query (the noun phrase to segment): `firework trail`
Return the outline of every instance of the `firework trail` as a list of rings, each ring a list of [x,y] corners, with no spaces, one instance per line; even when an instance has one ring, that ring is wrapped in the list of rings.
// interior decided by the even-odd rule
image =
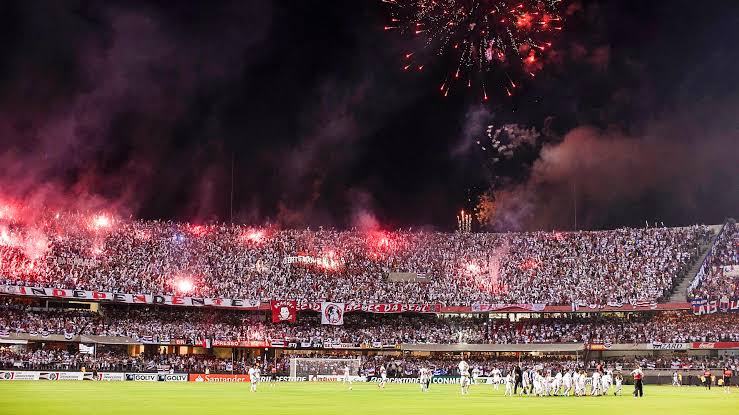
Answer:
[[[422,71],[427,61],[434,56],[449,56],[451,65],[439,89],[442,95],[448,96],[452,89],[473,88],[478,91],[483,101],[489,100],[488,85],[499,85],[508,96],[512,96],[518,84],[512,79],[522,72],[533,78],[542,67],[544,52],[551,48],[553,35],[562,29],[562,17],[557,13],[562,0],[381,0],[391,7],[391,22],[384,29],[420,37],[423,43],[415,50],[405,53],[403,69]]]

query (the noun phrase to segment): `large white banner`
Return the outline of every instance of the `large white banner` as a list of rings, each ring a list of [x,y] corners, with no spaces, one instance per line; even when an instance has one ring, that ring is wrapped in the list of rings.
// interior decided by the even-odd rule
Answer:
[[[344,312],[345,308],[344,303],[326,302],[321,302],[321,319],[323,325],[343,325]]]
[[[52,288],[46,288],[6,285],[0,285],[0,294],[39,297],[50,297],[77,300],[83,300],[104,301],[131,304],[148,304],[195,307],[217,307],[237,309],[259,309],[260,301],[256,300],[221,298],[191,297],[166,295],[118,293]]]

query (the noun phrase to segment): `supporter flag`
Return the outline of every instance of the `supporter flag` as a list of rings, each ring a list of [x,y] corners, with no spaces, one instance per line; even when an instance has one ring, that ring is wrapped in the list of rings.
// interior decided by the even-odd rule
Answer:
[[[9,331],[2,329],[0,329],[0,337],[8,337],[10,335]]]
[[[650,306],[651,302],[651,301],[643,299],[636,299],[632,304],[637,307],[645,307]]]
[[[271,301],[272,319],[272,323],[296,323],[296,318],[297,303],[295,300],[283,301],[275,301]]]
[[[343,325],[344,311],[344,303],[326,302],[321,302],[321,320],[323,325]]]

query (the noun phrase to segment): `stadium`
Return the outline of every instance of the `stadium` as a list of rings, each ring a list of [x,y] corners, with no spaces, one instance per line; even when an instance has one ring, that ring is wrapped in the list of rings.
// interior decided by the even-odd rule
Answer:
[[[314,387],[331,393],[388,390],[417,393],[418,384],[428,379],[430,394],[457,392],[464,370],[470,371],[470,394],[493,398],[512,393],[541,398],[552,396],[630,395],[634,370],[641,368],[648,391],[692,386],[724,388],[724,370],[735,370],[739,348],[739,327],[732,313],[739,310],[736,262],[739,230],[732,219],[721,225],[583,232],[489,233],[298,231],[253,228],[236,225],[207,226],[68,215],[42,217],[35,224],[4,220],[2,255],[3,267],[0,378],[10,381],[80,381],[82,389],[87,382],[139,382],[164,382],[163,389],[178,394],[174,382],[250,384],[261,394],[305,392]],[[48,238],[49,246],[42,256],[30,257],[27,247],[39,245],[28,238]],[[599,372],[624,379],[597,387]],[[100,250],[88,259],[80,255],[80,248],[97,245]],[[59,231],[64,237],[31,233],[30,227]],[[524,380],[517,385],[515,367],[522,367]],[[582,372],[581,388],[570,376]],[[172,278],[185,264],[190,273]],[[217,393],[236,393],[234,385]],[[460,360],[470,366],[460,372]]]
[[[0,76],[0,414],[224,414],[482,413],[733,414],[739,409],[739,151],[736,125],[739,3],[725,0],[702,6],[687,1],[555,0],[177,1],[114,0],[110,2],[9,0],[0,6],[0,33],[4,46]]]

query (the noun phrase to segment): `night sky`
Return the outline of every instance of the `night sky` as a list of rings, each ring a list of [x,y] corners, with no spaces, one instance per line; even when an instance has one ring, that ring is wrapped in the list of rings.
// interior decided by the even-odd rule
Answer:
[[[228,2],[6,1],[0,5],[0,182],[2,197],[79,209],[108,207],[123,215],[204,222],[229,220],[232,164],[234,222],[287,226],[366,226],[453,229],[458,209],[472,209],[481,194],[493,195],[498,214],[483,228],[496,230],[567,229],[594,229],[659,222],[671,225],[720,222],[739,213],[739,47],[739,1],[564,1],[564,28],[536,79],[522,79],[520,89],[509,99],[501,88],[491,88],[491,99],[484,105],[476,94],[460,91],[443,98],[438,89],[451,64],[444,56],[428,62],[423,72],[403,72],[403,55],[413,43],[411,38],[383,30],[389,9],[378,0],[330,1],[246,0]],[[541,140],[504,163],[493,165],[475,141],[484,138],[485,126],[516,123],[542,131]]]

